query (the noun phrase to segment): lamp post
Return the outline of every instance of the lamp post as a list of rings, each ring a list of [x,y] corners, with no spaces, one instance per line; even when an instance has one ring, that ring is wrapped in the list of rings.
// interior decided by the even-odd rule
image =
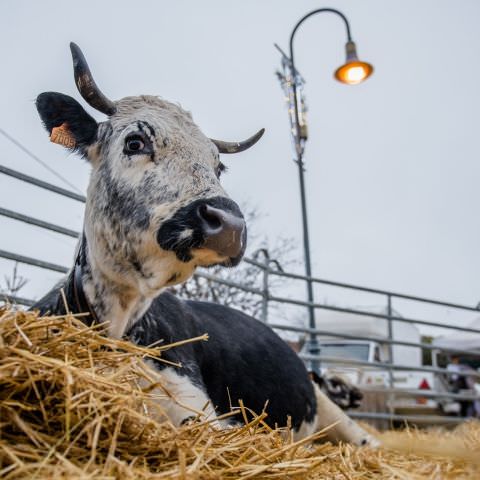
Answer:
[[[277,72],[278,77],[285,92],[289,107],[289,113],[295,156],[294,160],[298,167],[302,216],[305,271],[307,282],[308,316],[310,329],[315,329],[315,310],[313,306],[314,299],[313,288],[309,237],[305,189],[304,166],[303,155],[308,134],[306,118],[306,102],[303,94],[304,80],[296,68],[294,57],[294,40],[299,27],[310,17],[320,13],[333,13],[342,19],[345,25],[347,38],[346,49],[346,62],[335,71],[334,76],[340,82],[352,85],[360,83],[372,74],[373,68],[370,64],[359,61],[356,50],[356,45],[352,40],[349,23],[344,14],[334,8],[321,8],[308,13],[298,21],[291,33],[289,43],[289,57],[275,44],[282,55],[282,62],[283,72]],[[308,352],[313,355],[319,355],[319,348],[316,334],[309,333]],[[309,368],[318,375],[320,365],[319,360],[312,360]]]

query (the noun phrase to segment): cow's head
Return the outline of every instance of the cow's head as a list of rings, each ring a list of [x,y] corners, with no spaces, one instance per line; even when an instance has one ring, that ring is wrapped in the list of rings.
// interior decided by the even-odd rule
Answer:
[[[236,265],[244,254],[246,243],[246,227],[240,208],[227,196],[220,183],[220,176],[224,168],[218,153],[237,153],[253,145],[263,135],[263,130],[244,142],[237,143],[212,140],[205,136],[193,121],[190,114],[177,105],[153,96],[127,97],[114,102],[106,98],[96,86],[82,52],[75,44],[71,44],[76,84],[83,98],[96,109],[108,115],[108,121],[97,123],[74,98],[59,93],[49,92],[40,94],[36,103],[40,115],[53,140],[77,151],[90,161],[93,169],[88,189],[85,219],[85,230],[90,260],[108,276],[129,285],[136,284],[145,294],[185,280],[192,274],[196,266]]]

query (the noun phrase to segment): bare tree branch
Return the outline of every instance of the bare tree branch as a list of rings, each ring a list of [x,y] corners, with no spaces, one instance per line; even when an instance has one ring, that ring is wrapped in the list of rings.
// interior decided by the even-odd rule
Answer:
[[[14,296],[18,294],[21,289],[28,283],[28,280],[22,276],[18,272],[18,261],[14,265],[12,272],[10,276],[4,276],[4,280],[5,282],[6,288],[0,286],[0,291],[5,294]]]

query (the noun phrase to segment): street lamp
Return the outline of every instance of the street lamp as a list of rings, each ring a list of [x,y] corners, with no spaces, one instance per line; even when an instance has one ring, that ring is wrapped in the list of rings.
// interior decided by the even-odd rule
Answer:
[[[369,77],[373,72],[373,66],[366,62],[359,61],[356,50],[356,46],[353,41],[349,40],[346,45],[346,63],[338,68],[335,72],[334,76],[339,81],[346,84],[353,85],[360,83]]]
[[[346,50],[346,62],[335,71],[334,77],[339,81],[346,84],[353,85],[360,83],[369,77],[373,71],[373,66],[358,59],[355,43],[352,41],[349,22],[343,13],[333,8],[321,8],[308,13],[297,22],[290,36],[289,47],[289,57],[284,53],[276,43],[275,47],[282,53],[282,72],[277,72],[289,106],[288,110],[290,119],[292,136],[296,158],[294,160],[298,167],[299,175],[302,217],[305,269],[307,280],[307,293],[309,326],[312,331],[316,327],[315,316],[312,274],[306,203],[303,154],[308,134],[306,115],[307,110],[303,90],[305,82],[295,66],[293,45],[296,32],[306,19],[320,13],[333,13],[340,17],[345,24],[347,37]],[[308,352],[313,355],[319,355],[319,348],[316,333],[309,333]],[[310,362],[310,369],[319,375],[320,364],[318,360],[314,360]]]

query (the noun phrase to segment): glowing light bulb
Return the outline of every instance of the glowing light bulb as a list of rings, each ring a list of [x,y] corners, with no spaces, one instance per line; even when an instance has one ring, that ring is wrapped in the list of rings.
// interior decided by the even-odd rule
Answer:
[[[370,76],[373,71],[373,67],[369,64],[364,62],[354,61],[345,64],[337,69],[335,73],[335,78],[339,81],[346,84],[354,85],[360,83]]]
[[[346,78],[349,84],[350,83],[358,83],[363,80],[366,76],[366,72],[364,68],[362,67],[353,67],[349,69],[348,69],[346,73]]]

